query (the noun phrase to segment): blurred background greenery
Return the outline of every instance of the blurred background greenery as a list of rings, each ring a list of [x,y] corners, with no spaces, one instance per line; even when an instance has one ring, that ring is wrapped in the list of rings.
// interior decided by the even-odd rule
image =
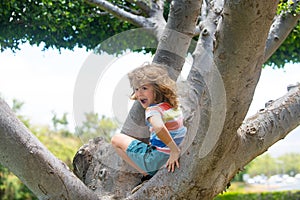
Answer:
[[[55,112],[52,112],[53,117],[49,125],[36,125],[31,123],[29,117],[19,114],[24,104],[22,101],[14,99],[12,101],[6,100],[18,117],[43,144],[57,157],[65,163],[72,169],[72,160],[78,149],[89,139],[96,137],[102,137],[109,142],[112,135],[118,130],[119,124],[113,118],[109,118],[105,116],[100,116],[96,113],[86,113],[86,119],[80,127],[76,128],[76,132],[71,132],[68,128],[68,122],[67,117],[68,113],[64,113],[62,116],[58,116]],[[270,189],[267,185],[258,187],[254,184],[249,182],[250,176],[254,181],[256,177],[264,177],[265,182],[267,179],[276,175],[287,175],[292,177],[300,173],[300,154],[296,153],[290,153],[284,154],[278,157],[273,157],[269,154],[265,153],[252,161],[238,174],[234,178],[227,192],[223,195],[219,195],[218,198],[227,199],[241,199],[241,194],[257,192],[261,194]],[[28,200],[37,199],[31,191],[15,176],[7,169],[0,165],[0,200]],[[258,196],[251,195],[244,198],[258,199]],[[289,193],[283,192],[282,195],[292,195]]]
[[[67,113],[65,113],[61,116],[58,116],[54,111],[53,114],[52,121],[47,125],[39,125],[31,124],[30,119],[26,116],[19,114],[24,104],[24,102],[14,99],[11,102],[7,101],[18,117],[41,142],[58,158],[68,165],[69,168],[72,169],[72,160],[77,151],[84,143],[86,141],[95,137],[102,137],[107,141],[109,141],[112,134],[117,130],[118,126],[117,122],[111,118],[100,116],[96,113],[86,113],[86,119],[81,126],[76,129],[76,132],[69,131],[68,126]],[[7,169],[0,164],[0,200],[28,200],[37,199],[31,191],[15,176]]]

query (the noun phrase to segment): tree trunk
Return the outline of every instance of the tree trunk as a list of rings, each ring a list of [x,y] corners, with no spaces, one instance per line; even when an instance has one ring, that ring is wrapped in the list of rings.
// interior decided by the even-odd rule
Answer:
[[[249,157],[243,161],[236,159],[232,152],[237,153],[236,149],[242,147],[240,140],[241,136],[237,131],[247,113],[261,70],[261,66],[264,60],[265,45],[276,9],[276,5],[267,1],[256,1],[252,2],[244,1],[237,3],[227,1],[222,10],[219,6],[224,6],[217,1],[211,6],[205,20],[200,24],[200,38],[196,49],[193,55],[194,61],[187,83],[184,96],[182,100],[188,132],[183,149],[183,154],[181,158],[181,169],[177,170],[172,174],[168,173],[164,170],[160,170],[157,174],[138,191],[127,199],[183,199],[187,197],[191,199],[211,199],[226,188],[226,186],[238,171],[247,163],[265,150],[257,150],[249,153]],[[164,39],[169,37],[163,37],[154,61],[173,67],[171,75],[176,78],[180,64],[174,65],[172,61],[180,63],[180,56],[172,57],[177,48],[173,46],[174,51],[164,51]],[[143,117],[135,119],[142,126]],[[273,142],[279,139],[277,136],[268,140]],[[137,111],[133,111],[129,116],[134,116]],[[127,130],[133,130],[125,123]],[[243,140],[243,144],[252,142]],[[172,32],[167,29],[164,33]],[[266,146],[271,145],[269,142]],[[242,158],[240,153],[239,158]]]
[[[283,97],[274,101],[264,109],[260,110],[257,114],[248,118],[239,129],[235,137],[231,142],[231,146],[224,157],[220,158],[219,163],[207,163],[211,161],[206,158],[200,158],[204,155],[199,150],[199,144],[203,144],[203,138],[187,136],[191,142],[190,146],[184,153],[180,160],[181,168],[173,173],[168,173],[163,169],[141,189],[135,194],[131,196],[130,191],[137,181],[140,176],[130,169],[122,168],[124,163],[120,159],[114,152],[109,144],[100,139],[94,139],[80,149],[74,159],[75,168],[75,172],[87,186],[100,196],[109,196],[113,198],[142,199],[186,199],[213,199],[214,196],[226,189],[227,185],[236,173],[243,170],[244,166],[257,156],[263,153],[274,143],[279,140],[284,138],[287,134],[300,124],[300,85],[296,85]],[[199,124],[194,126],[190,126],[189,131],[207,131],[207,125],[209,121],[205,115],[210,111],[202,109],[202,115],[198,118]],[[200,104],[206,106],[205,100],[201,100]],[[201,177],[201,181],[197,181],[197,177]],[[219,156],[215,152],[213,156]],[[201,117],[206,120],[200,120]],[[202,97],[206,94],[203,92]]]
[[[70,170],[66,165],[55,157],[39,142],[37,138],[33,136],[26,127],[22,124],[4,101],[0,98],[0,163],[4,166],[9,168],[9,170],[19,177],[22,182],[40,199],[64,199],[68,200],[81,199],[91,200],[97,198],[96,194],[87,188]]]
[[[131,195],[130,191],[140,177],[134,170],[126,165],[115,153],[111,146],[98,138],[92,140],[78,151],[74,159],[74,172],[81,180],[75,177],[63,163],[56,158],[26,129],[2,100],[0,102],[0,162],[15,174],[41,199],[113,199],[117,198],[140,199],[211,199],[224,190],[229,181],[233,178],[235,174],[254,158],[265,151],[274,143],[282,138],[300,123],[300,87],[296,86],[290,90],[286,96],[274,102],[256,115],[244,121],[247,112],[260,76],[261,66],[267,57],[277,48],[270,30],[277,31],[279,26],[270,28],[273,20],[278,2],[257,0],[225,1],[220,0],[204,1],[199,27],[195,27],[200,10],[202,2],[195,0],[188,1],[174,0],[171,4],[169,18],[160,38],[158,48],[153,62],[167,65],[171,77],[176,79],[180,72],[185,61],[185,56],[197,29],[200,33],[196,48],[193,54],[193,63],[181,99],[188,133],[181,148],[183,153],[180,160],[181,168],[172,173],[167,173],[165,169],[161,169],[154,177],[135,193]],[[144,113],[139,104],[134,104],[121,131],[146,140],[148,136],[144,124]],[[103,0],[94,0],[90,2],[101,3],[104,9],[112,10],[117,15],[138,25],[155,28],[163,26],[161,8],[148,20],[120,11]],[[157,36],[162,32],[156,29]],[[284,38],[285,32],[279,38]],[[152,8],[146,6],[145,10]],[[135,135],[136,131],[141,135]]]

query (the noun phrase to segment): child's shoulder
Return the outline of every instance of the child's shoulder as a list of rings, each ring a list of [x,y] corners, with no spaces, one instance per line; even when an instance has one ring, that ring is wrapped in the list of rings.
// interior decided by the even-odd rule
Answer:
[[[162,103],[152,104],[148,107],[147,108],[146,110],[158,109],[167,110],[173,107],[168,103],[166,102],[160,102]]]
[[[157,106],[164,110],[168,110],[172,108],[172,107],[169,103],[165,102],[163,102],[158,104],[157,105]]]

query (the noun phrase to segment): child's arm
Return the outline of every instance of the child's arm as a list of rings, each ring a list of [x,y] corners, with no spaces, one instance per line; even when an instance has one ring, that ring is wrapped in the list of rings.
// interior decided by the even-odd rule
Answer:
[[[179,161],[178,161],[180,154],[180,150],[174,141],[166,127],[163,122],[160,115],[153,115],[148,119],[157,135],[163,143],[164,142],[170,149],[170,156],[166,164],[166,168],[167,166],[168,168],[169,173],[170,171],[174,172],[176,165],[179,169]]]

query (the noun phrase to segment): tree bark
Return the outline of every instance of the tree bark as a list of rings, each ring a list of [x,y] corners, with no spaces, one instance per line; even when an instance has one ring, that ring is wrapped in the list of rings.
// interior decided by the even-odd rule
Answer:
[[[169,67],[168,71],[171,77],[176,80],[179,75],[185,61],[185,56],[190,44],[192,38],[194,34],[197,16],[199,15],[201,2],[199,1],[191,1],[187,3],[184,1],[173,1],[175,2],[170,9],[170,14],[168,22],[164,30],[160,40],[158,46],[153,62],[161,64]],[[127,118],[122,128],[121,132],[132,136],[138,138],[147,138],[143,141],[146,141],[149,136],[148,129],[145,125],[144,115],[144,111],[142,107],[136,101],[129,113]],[[133,135],[133,129],[134,131],[135,135]]]
[[[119,157],[115,155],[109,145],[98,139],[91,140],[90,143],[82,147],[79,151],[74,160],[76,164],[85,162],[84,167],[74,168],[82,171],[80,172],[87,175],[82,180],[99,195],[110,194],[112,198],[121,198],[127,196],[127,199],[169,199],[173,198],[178,199],[184,199],[187,195],[189,199],[211,199],[220,192],[217,187],[224,191],[227,185],[236,173],[243,170],[245,165],[254,158],[267,150],[272,144],[286,136],[292,130],[300,124],[300,85],[296,86],[280,99],[276,100],[253,116],[248,118],[239,129],[235,137],[231,143],[231,147],[224,158],[222,158],[222,162],[216,163],[216,166],[208,165],[207,159],[199,159],[200,154],[198,145],[203,143],[202,138],[198,139],[192,138],[192,143],[180,160],[182,168],[171,174],[162,169],[153,181],[148,182],[139,192],[130,197],[130,190],[136,182],[139,177],[138,175],[129,170],[119,170],[124,166]],[[198,118],[199,124],[195,126],[191,126],[192,130],[197,129],[207,132],[206,128],[210,121],[205,116],[210,110],[205,108],[209,107],[209,98],[200,102],[203,106],[201,111],[202,115]],[[198,187],[197,175],[204,170],[206,175],[201,174],[201,183],[207,187]],[[101,171],[105,171],[105,178],[101,179],[98,178]],[[201,165],[195,166],[190,159],[194,162],[199,161]],[[284,118],[284,125],[279,121]],[[181,188],[177,192],[175,188]],[[109,154],[104,152],[109,150]],[[203,91],[203,95],[207,95]],[[203,116],[203,120],[199,120]],[[176,177],[176,182],[173,178]],[[187,190],[188,194],[184,191]],[[83,177],[83,175],[78,176]]]
[[[180,161],[182,167],[172,174],[168,173],[163,169],[132,196],[126,198],[131,199],[183,199],[187,197],[191,199],[211,199],[224,190],[235,174],[247,163],[256,156],[263,152],[259,150],[250,152],[248,158],[243,161],[237,160],[231,151],[236,152],[236,143],[241,143],[237,131],[245,117],[251,102],[255,88],[259,78],[264,57],[265,45],[276,9],[276,3],[265,1],[238,1],[226,1],[224,8],[221,1],[210,1],[206,22],[203,17],[199,26],[200,36],[194,55],[194,62],[186,85],[188,89],[184,95],[183,104],[186,123],[188,127],[188,131],[183,148],[184,152]],[[181,66],[172,63],[180,63],[181,57],[172,57],[177,48],[173,46],[175,50],[171,53],[158,49],[154,62],[162,63],[172,67],[174,78],[181,68],[175,66]],[[267,139],[272,143],[265,142],[264,149],[280,138],[277,137]],[[158,47],[161,48],[165,41],[162,41]],[[125,128],[131,129],[125,122]],[[129,116],[137,116],[132,112]],[[243,142],[253,144],[248,140]],[[243,159],[241,153],[238,158]],[[218,9],[220,5],[224,9]],[[174,182],[174,176],[178,181]],[[138,118],[136,120],[143,124]],[[222,18],[218,18],[221,13]],[[175,15],[173,19],[178,19]]]
[[[148,197],[152,199],[184,198],[188,195],[190,199],[211,199],[224,189],[226,185],[240,168],[234,168],[229,164],[230,170],[221,170],[226,163],[219,161],[230,157],[225,153],[229,151],[232,140],[236,135],[236,130],[241,124],[249,107],[254,90],[260,74],[264,46],[272,21],[271,16],[275,16],[276,5],[266,2],[255,1],[251,3],[244,1],[235,4],[231,2],[224,6],[223,17],[218,26],[216,34],[216,40],[213,46],[214,35],[216,27],[212,22],[218,19],[218,12],[210,12],[206,22],[200,24],[202,32],[194,56],[194,63],[188,81],[189,91],[185,94],[184,102],[185,114],[189,132],[186,138],[185,149],[181,161],[182,168],[178,170],[172,175],[161,171],[134,195],[128,198],[131,199]],[[158,50],[155,60],[173,67],[169,60],[176,60],[176,57],[172,59],[172,55]],[[227,98],[225,102],[218,102],[217,99],[223,100],[225,93]],[[209,9],[216,11],[221,11],[216,6]],[[180,181],[174,184],[174,175]],[[223,118],[217,117],[223,111]],[[221,108],[211,109],[220,104]],[[223,128],[222,120],[227,120]],[[165,58],[159,60],[159,54]],[[221,131],[220,135],[212,134]],[[214,119],[217,123],[210,124]],[[251,30],[261,30],[255,32]],[[216,73],[219,69],[220,74]],[[218,84],[214,84],[217,80]]]
[[[284,13],[276,17],[269,32],[268,41],[267,39],[266,45],[264,58],[264,62],[268,60],[275,51],[277,50],[287,37],[288,35],[293,29],[297,24],[300,18],[300,14],[294,14],[291,12],[289,13]]]
[[[110,199],[120,199],[130,195],[130,192],[133,187],[140,179],[141,175],[137,173],[134,169],[125,164],[123,160],[117,155],[111,145],[105,142],[105,140],[101,138],[94,138],[86,144],[79,149],[73,160],[74,172],[80,179],[84,184],[88,186],[91,190],[99,196],[104,197]]]
[[[274,101],[268,102],[265,108],[261,109],[254,115],[245,120],[239,129],[233,144],[234,144],[231,152],[236,159],[236,164],[242,166],[249,162],[256,157],[261,154],[268,150],[268,148],[278,141],[284,138],[287,134],[300,125],[300,85],[299,83],[291,88],[286,95]]]
[[[59,160],[46,149],[43,144],[42,145],[17,118],[5,102],[0,98],[0,163],[11,171],[17,176],[18,176],[39,199],[65,199],[67,200],[82,199],[90,200],[98,198],[95,193],[88,189],[68,168],[64,163]]]
[[[162,169],[139,190],[131,196],[130,191],[140,177],[133,169],[128,167],[114,152],[111,145],[98,138],[92,140],[78,151],[74,159],[74,171],[81,181],[60,161],[56,158],[26,129],[2,100],[0,102],[0,162],[15,174],[41,199],[113,199],[117,198],[138,199],[211,199],[224,190],[227,184],[239,170],[274,143],[282,138],[300,123],[300,101],[299,86],[293,87],[285,97],[274,102],[256,115],[243,122],[252,100],[254,91],[260,75],[262,64],[266,58],[276,47],[266,46],[266,41],[272,41],[270,32],[280,30],[275,28],[270,28],[274,18],[277,4],[272,1],[262,1],[258,0],[250,1],[244,0],[236,1],[232,0],[226,1],[206,1],[205,12],[201,16],[201,22],[199,26],[199,39],[193,56],[194,60],[182,99],[186,125],[188,129],[188,133],[182,146],[183,153],[180,160],[181,168],[172,173],[167,173],[166,169]],[[158,29],[166,24],[162,19],[162,7],[157,7],[156,15],[149,15],[149,19],[135,16],[116,8],[104,1],[97,0],[92,2],[103,2],[103,8],[123,19],[130,20],[137,25],[155,28],[160,41],[153,62],[167,65],[171,78],[177,78],[185,61],[185,57],[196,29],[196,25],[201,7],[201,0],[187,1],[176,0],[172,2],[168,21],[163,32]],[[144,112],[136,103],[131,110],[121,132],[147,140],[148,134],[144,125]],[[146,7],[144,9],[153,11],[154,7]],[[136,132],[145,134],[135,135]]]
[[[102,9],[108,12],[117,17],[121,20],[128,21],[133,24],[139,27],[153,27],[152,22],[151,22],[146,18],[145,17],[136,15],[126,11],[111,3],[105,0],[85,0],[88,2],[94,4],[98,6]]]

